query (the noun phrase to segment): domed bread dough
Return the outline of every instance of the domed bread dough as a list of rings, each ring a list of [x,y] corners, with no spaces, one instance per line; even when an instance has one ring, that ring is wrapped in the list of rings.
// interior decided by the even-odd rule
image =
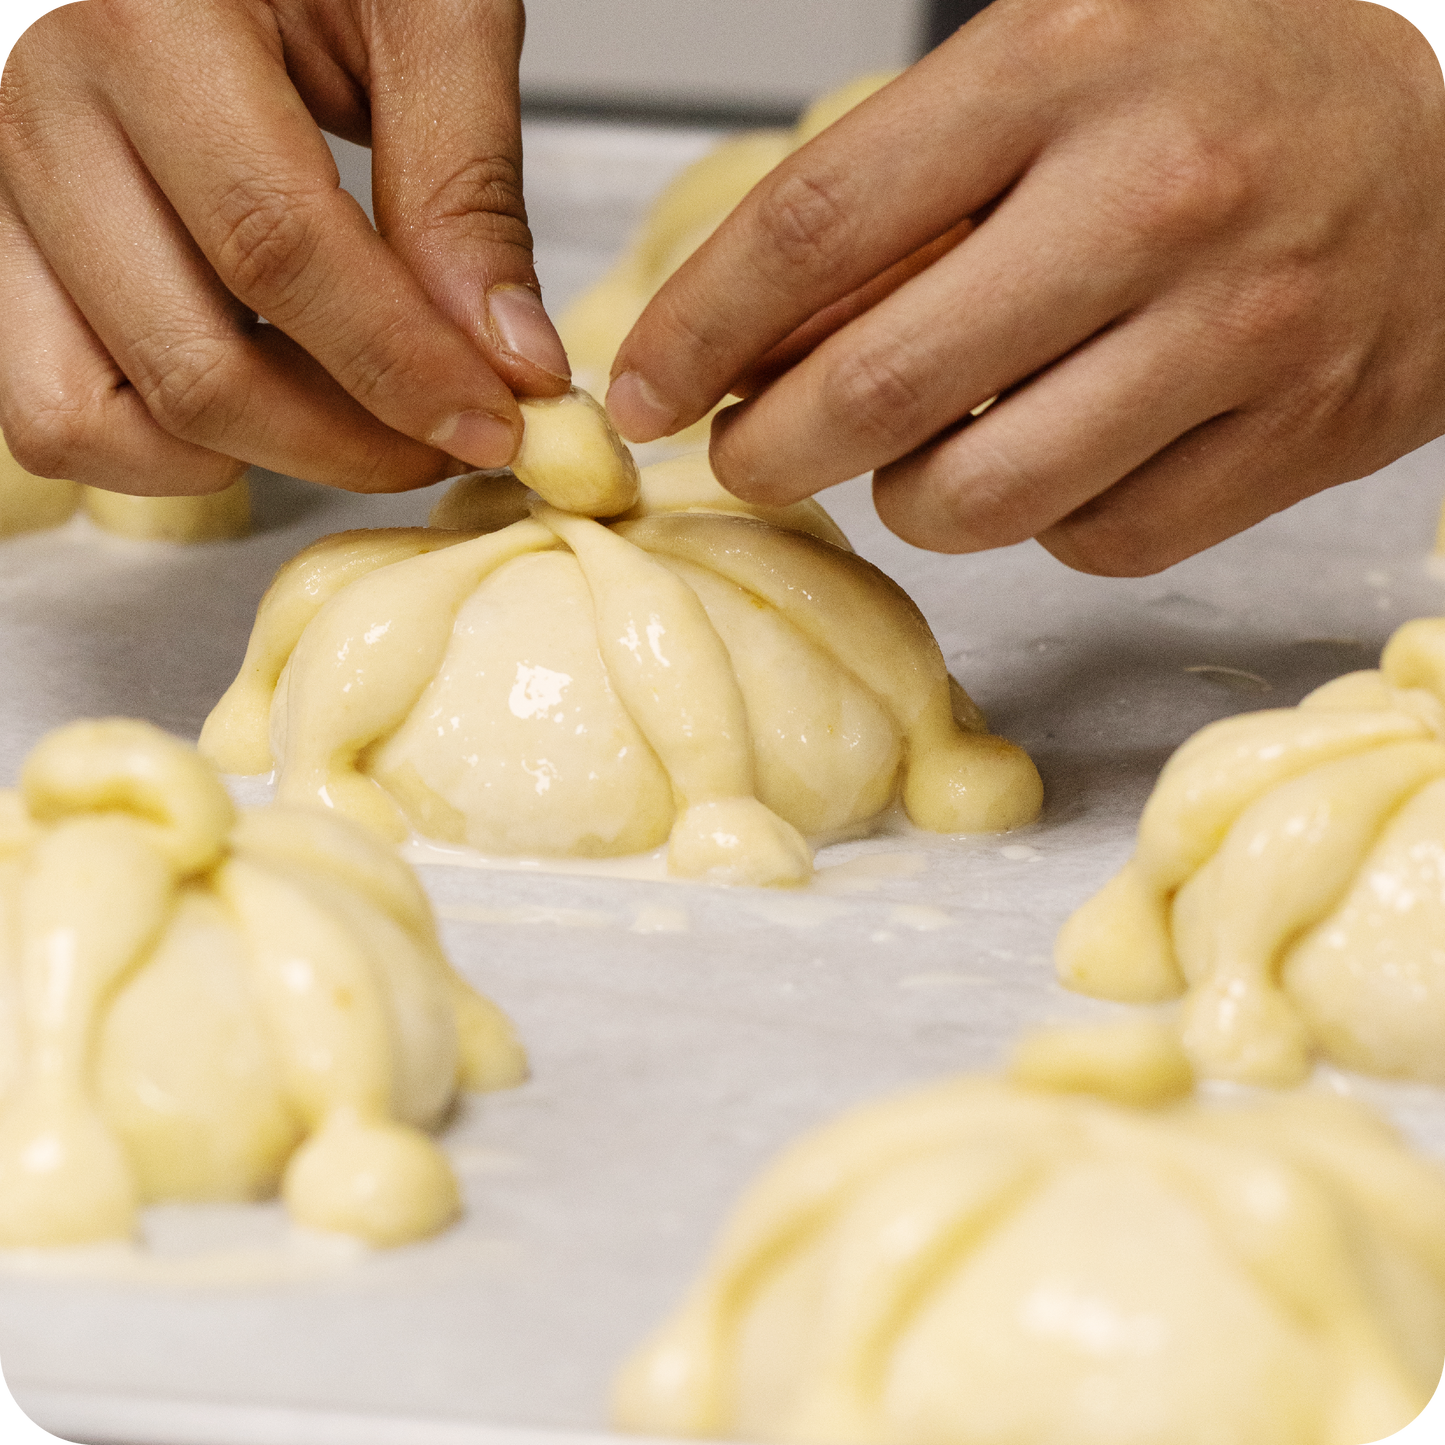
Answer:
[[[725,495],[699,458],[643,472],[639,502],[609,524],[532,502],[532,516],[499,527],[517,493],[491,477],[465,478],[452,520],[477,512],[481,530],[356,533],[324,540],[283,568],[263,600],[242,671],[205,724],[200,749],[224,771],[256,773],[278,766],[278,799],[333,806],[400,842],[410,831],[488,851],[609,856],[668,844],[671,872],[728,883],[795,885],[811,875],[811,852],[800,833],[862,828],[899,795],[914,821],[934,831],[1002,831],[1033,819],[1041,803],[1041,782],[1026,753],[987,732],[981,715],[950,676],[924,618],[896,585],[853,553],[815,502],[760,512]]]
[[[249,488],[244,478],[218,493],[199,497],[150,497],[123,495],[61,479],[42,478],[25,471],[13,457],[0,434],[0,538],[58,526],[82,507],[93,522],[107,532],[134,539],[187,543],[238,538],[249,534],[251,523]]]
[[[241,538],[249,534],[251,527],[249,485],[244,477],[221,491],[203,496],[134,496],[87,486],[82,488],[84,510],[92,521],[108,532],[136,540],[194,543]]]
[[[27,471],[14,459],[0,434],[0,538],[58,526],[70,518],[79,503],[79,488],[69,480],[41,478]]]
[[[1184,1040],[1197,1069],[1208,1075],[1282,1086],[1301,1080],[1317,1056],[1368,1073],[1445,1083],[1445,619],[1423,619],[1402,626],[1386,648],[1379,670],[1351,674],[1324,685],[1295,708],[1248,714],[1208,726],[1178,750],[1165,767],[1141,818],[1134,855],[1123,871],[1066,923],[1055,950],[1060,977],[1068,986],[1103,997],[1139,1002],[1184,995]]]
[[[894,72],[864,75],[813,103],[793,130],[752,131],[729,137],[674,178],[658,197],[628,248],[606,275],[566,309],[557,324],[579,385],[600,394],[606,387],[615,353],[653,295],[765,175],[796,149],[891,80]],[[711,414],[669,439],[670,446],[706,445]]]
[[[851,1112],[789,1148],[743,1196],[681,1308],[620,1373],[613,1400],[619,1428],[674,1436],[870,1445],[1203,1445],[1226,1439],[1284,1445],[1363,1445],[1404,1427],[1428,1402],[1445,1360],[1445,1176],[1359,1105],[1327,1094],[1298,1094],[1244,1107],[1210,1107],[1187,1100],[1188,1067],[1171,1035],[1157,1025],[1134,1023],[1100,1031],[1069,1030],[1028,1040],[1007,1080],[957,1079]]]
[[[525,1077],[525,1058],[506,1018],[455,975],[441,952],[428,902],[409,869],[361,828],[318,809],[269,808],[237,814],[214,772],[195,752],[146,723],[114,719],[72,724],[45,737],[25,762],[19,792],[0,793],[0,1247],[58,1246],[129,1237],[141,1203],[168,1200],[258,1199],[279,1192],[296,1221],[387,1246],[426,1235],[446,1225],[460,1208],[457,1184],[445,1157],[424,1131],[439,1124],[460,1088],[501,1088]]]

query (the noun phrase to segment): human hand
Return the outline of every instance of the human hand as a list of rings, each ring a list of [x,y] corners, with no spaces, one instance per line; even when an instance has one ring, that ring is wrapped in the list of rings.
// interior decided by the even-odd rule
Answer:
[[[1164,568],[1323,488],[1366,474],[1445,431],[1445,90],[1432,50],[1393,12],[1355,0],[998,0],[957,35],[774,170],[656,296],[617,355],[608,404],[623,435],[643,442],[689,425],[731,391],[749,398],[715,418],[711,452],[716,475],[740,497],[782,505],[872,468],[878,514],[902,538],[935,551],[968,552],[1036,537],[1061,560],[1084,571],[1133,576]]]
[[[555,395],[567,390],[568,363],[538,297],[522,196],[517,71],[523,24],[521,0],[408,0],[407,4],[355,5],[343,0],[87,0],[47,14],[14,47],[0,89],[0,429],[26,470],[137,494],[202,493],[226,487],[249,462],[355,491],[402,491],[468,468],[506,465],[523,427],[513,394]],[[376,231],[345,192],[318,126],[372,147]]]

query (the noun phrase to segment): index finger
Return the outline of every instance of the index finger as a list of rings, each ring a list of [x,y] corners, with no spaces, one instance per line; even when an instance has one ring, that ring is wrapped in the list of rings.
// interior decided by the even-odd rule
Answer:
[[[287,75],[282,41],[260,12],[247,12],[215,0],[159,0],[184,10],[170,23],[204,28],[205,68],[186,67],[163,50],[142,74],[115,75],[107,88],[125,130],[148,169],[226,286],[239,300],[289,335],[361,404],[389,427],[483,468],[506,465],[520,440],[522,421],[513,396],[476,344],[431,301],[420,283],[343,190],[323,138]],[[115,25],[134,25],[153,17],[158,0],[143,5],[109,7]],[[238,97],[234,106],[217,105],[217,95]],[[136,54],[135,47],[116,46],[116,54]]]
[[[518,66],[523,24],[520,0],[410,0],[408,4],[377,7],[372,24],[370,71],[374,201],[378,228],[439,308],[482,348],[494,370],[519,394],[555,396],[567,390],[571,374],[565,350],[542,305],[523,196]]]
[[[768,174],[654,297],[617,353],[607,404],[621,433],[635,443],[653,440],[696,422],[794,331],[993,200],[1020,173],[1043,139],[1048,108],[1039,104],[1036,67],[1025,84],[1028,46],[995,43],[1000,27],[986,13],[799,150]],[[969,84],[957,85],[960,52],[968,57]],[[938,80],[943,67],[956,74],[949,84]]]

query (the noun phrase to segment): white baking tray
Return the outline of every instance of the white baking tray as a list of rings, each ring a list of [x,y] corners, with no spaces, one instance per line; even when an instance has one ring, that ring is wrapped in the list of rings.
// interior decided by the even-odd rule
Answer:
[[[1071,574],[1032,544],[968,559],[921,554],[892,539],[873,518],[865,484],[848,484],[823,498],[858,547],[905,585],[931,620],[951,665],[1002,732],[1030,748],[1049,788],[1043,820],[1008,838],[940,839],[908,831],[824,850],[819,883],[797,894],[541,872],[425,868],[454,962],[514,1017],[531,1051],[535,1078],[517,1091],[466,1104],[446,1138],[467,1196],[465,1220],[433,1242],[375,1254],[291,1231],[278,1206],[152,1209],[145,1219],[150,1250],[0,1261],[0,1352],[7,1379],[30,1415],[70,1438],[119,1445],[485,1445],[599,1439],[612,1372],[676,1300],[737,1192],[784,1142],[850,1104],[954,1071],[993,1068],[1024,1026],[1112,1012],[1054,984],[1049,952],[1056,928],[1126,857],[1138,811],[1166,754],[1202,724],[1243,709],[1289,705],[1330,676],[1374,663],[1390,630],[1412,616],[1445,611],[1445,589],[1426,564],[1445,485],[1445,448],[1435,443],[1369,480],[1334,490],[1156,578],[1118,581]],[[0,545],[0,784],[45,730],[81,715],[136,714],[192,738],[241,659],[255,605],[273,569],[316,536],[341,528],[422,521],[434,496],[368,499],[257,474],[258,533],[246,542],[178,549],[107,538],[83,522]],[[550,125],[531,131],[528,180],[543,278],[554,301],[594,277],[665,174],[706,146],[705,135]],[[1445,1158],[1445,1095],[1323,1073],[1316,1082],[1377,1100],[1422,1147]]]

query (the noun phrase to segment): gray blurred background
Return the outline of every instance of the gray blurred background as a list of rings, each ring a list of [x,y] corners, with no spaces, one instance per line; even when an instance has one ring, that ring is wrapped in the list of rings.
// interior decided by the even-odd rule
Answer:
[[[521,70],[524,101],[531,111],[579,111],[729,118],[784,119],[796,114],[811,99],[862,73],[906,66],[980,8],[984,0],[527,0],[528,29]]]

